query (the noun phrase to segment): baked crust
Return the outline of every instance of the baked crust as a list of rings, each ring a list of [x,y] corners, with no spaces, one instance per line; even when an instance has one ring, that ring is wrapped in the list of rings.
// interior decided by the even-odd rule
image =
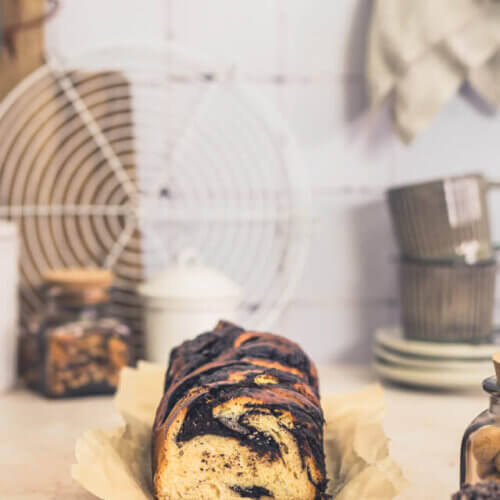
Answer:
[[[267,333],[249,332],[229,323],[220,322],[215,329],[181,345],[172,351],[165,381],[165,392],[156,414],[153,432],[153,468],[155,493],[158,500],[198,500],[250,498],[284,500],[319,500],[325,498],[326,479],[323,446],[323,416],[319,401],[317,369],[299,346],[284,338]]]

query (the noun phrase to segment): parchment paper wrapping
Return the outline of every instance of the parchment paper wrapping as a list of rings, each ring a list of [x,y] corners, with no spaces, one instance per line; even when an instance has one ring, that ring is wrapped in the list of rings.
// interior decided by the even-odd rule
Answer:
[[[119,388],[115,400],[116,408],[125,421],[125,425],[111,431],[91,430],[76,442],[76,464],[72,466],[72,477],[89,491],[104,500],[153,500],[150,451],[152,427],[155,412],[162,395],[165,368],[140,361],[137,368],[127,368],[122,371]],[[329,492],[338,500],[384,500],[393,498],[407,485],[399,468],[389,456],[388,441],[382,427],[384,409],[382,388],[375,385],[360,391],[344,395],[323,397],[322,402],[327,422],[325,444],[329,482]]]

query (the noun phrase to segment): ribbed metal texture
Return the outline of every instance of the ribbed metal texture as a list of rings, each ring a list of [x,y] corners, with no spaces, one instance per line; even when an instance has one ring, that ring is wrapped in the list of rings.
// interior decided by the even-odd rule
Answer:
[[[492,261],[472,265],[433,264],[414,261],[403,261],[401,265],[401,306],[402,320],[406,338],[444,342],[480,342],[489,338],[492,334],[496,274],[497,270],[496,263]]]
[[[403,255],[423,259],[464,259],[468,244],[477,259],[489,259],[493,256],[486,193],[489,185],[481,175],[471,175],[392,189],[387,193],[394,227]]]

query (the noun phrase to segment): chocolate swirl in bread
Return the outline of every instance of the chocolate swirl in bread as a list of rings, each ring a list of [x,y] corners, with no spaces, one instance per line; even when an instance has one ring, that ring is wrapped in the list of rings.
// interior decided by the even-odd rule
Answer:
[[[317,372],[312,362],[298,346],[285,338],[266,333],[248,332],[231,324],[222,322],[215,329],[181,345],[172,351],[165,384],[165,393],[156,414],[153,438],[153,461],[155,494],[159,500],[202,500],[221,499],[228,500],[244,498],[286,500],[323,500],[326,484],[323,445],[323,417],[320,405]]]

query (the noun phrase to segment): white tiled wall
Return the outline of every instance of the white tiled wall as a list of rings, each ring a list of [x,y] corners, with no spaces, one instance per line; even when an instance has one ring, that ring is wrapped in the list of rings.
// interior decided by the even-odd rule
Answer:
[[[373,0],[167,0],[63,0],[61,14],[47,27],[47,43],[62,50],[80,48],[116,41],[169,40],[201,52],[214,68],[232,64],[238,74],[263,90],[288,120],[300,146],[312,180],[314,205],[319,218],[310,255],[301,284],[277,328],[298,341],[318,360],[367,361],[370,356],[370,337],[375,327],[396,323],[397,319],[397,253],[382,192],[389,185],[460,172],[481,170],[500,179],[500,118],[488,113],[467,93],[454,99],[443,111],[429,130],[410,147],[402,146],[391,130],[386,112],[374,117],[367,114],[363,72],[365,43]],[[498,208],[494,232],[500,239],[500,196],[493,194],[494,204]]]

